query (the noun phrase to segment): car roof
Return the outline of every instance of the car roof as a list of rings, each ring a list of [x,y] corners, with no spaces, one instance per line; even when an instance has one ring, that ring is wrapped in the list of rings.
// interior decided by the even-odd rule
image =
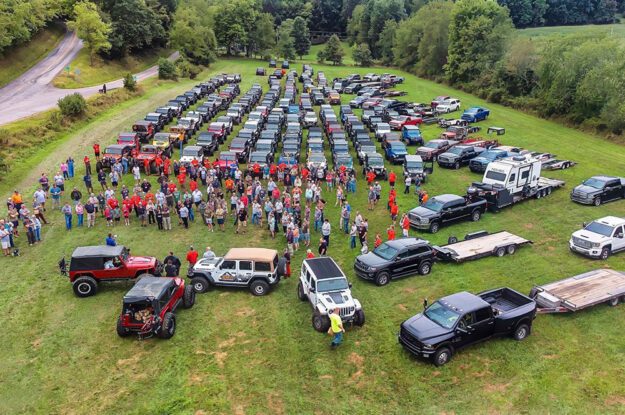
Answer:
[[[127,292],[123,299],[124,303],[129,303],[140,302],[148,299],[161,297],[161,296],[165,290],[175,284],[175,278],[161,277],[145,276],[137,281],[133,287]]]
[[[625,218],[621,218],[613,216],[609,216],[598,219],[595,221],[609,226],[610,226],[614,227],[623,224],[624,221],[625,223]]]
[[[414,125],[404,125],[403,128],[409,130],[420,130],[420,128],[418,126]]]
[[[384,243],[393,248],[397,249],[401,249],[407,246],[426,244],[429,242],[419,238],[409,237],[411,238],[400,238],[392,240],[387,241]]]
[[[406,155],[405,158],[406,161],[422,161],[422,160],[421,156],[417,155]]]
[[[346,278],[345,275],[336,263],[331,257],[320,257],[307,259],[303,261],[310,269],[318,280],[330,279],[337,278]]]
[[[489,306],[489,304],[480,297],[465,291],[446,296],[438,300],[438,301],[458,312],[463,313],[469,313]]]
[[[90,246],[80,247],[76,248],[72,254],[72,258],[104,257],[102,256],[108,257],[119,256],[125,251],[125,247],[121,245],[114,246],[102,245],[97,246]]]
[[[603,181],[608,181],[618,179],[618,177],[613,176],[599,175],[595,175],[597,176],[592,176],[593,179],[595,179]]]
[[[277,254],[277,250],[262,248],[231,248],[224,257],[224,259],[229,260],[242,260],[265,261],[272,262]]]
[[[461,199],[464,199],[460,196],[451,194],[441,194],[443,195],[438,195],[434,197],[437,200],[444,203],[453,201]]]
[[[201,146],[193,145],[189,145],[185,147],[184,147],[183,151],[186,150],[190,150],[199,151],[203,148]]]

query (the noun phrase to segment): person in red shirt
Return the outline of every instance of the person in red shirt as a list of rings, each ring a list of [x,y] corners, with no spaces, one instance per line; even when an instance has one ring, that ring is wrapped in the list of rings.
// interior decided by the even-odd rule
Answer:
[[[196,169],[197,169],[199,165],[199,161],[198,160],[194,158],[191,163]]]
[[[189,265],[189,270],[191,270],[197,261],[198,259],[198,253],[194,248],[193,246],[190,246],[189,250],[186,256],[186,260],[188,261]]]
[[[391,216],[392,221],[395,222],[397,218],[398,212],[398,205],[395,203],[393,203],[390,210]]]
[[[309,170],[305,167],[303,169],[302,167],[301,175],[303,179],[304,182],[306,182],[308,178],[309,174]]]
[[[387,239],[390,240],[394,240],[396,235],[395,232],[394,225],[391,224],[388,228],[387,231]]]
[[[256,162],[253,166],[253,171],[254,177],[259,178],[260,178],[260,165],[257,163]]]
[[[179,170],[179,174],[181,174],[186,175],[187,173],[187,167],[186,169],[185,165],[181,164]]]
[[[114,209],[118,207],[119,205],[119,203],[117,199],[113,197],[109,199],[108,198],[107,205],[111,208],[109,209]]]
[[[401,223],[402,229],[402,233],[403,237],[409,237],[410,222],[407,214],[404,214]]]
[[[86,174],[91,175],[91,169],[90,160],[88,156],[86,155],[85,154],[84,161]]]
[[[156,158],[155,160],[155,164],[159,174],[160,174],[164,171],[162,171],[163,160],[159,154]]]
[[[168,190],[170,194],[174,194],[173,193],[176,189],[176,187],[174,183],[170,181],[168,185]]]
[[[185,189],[186,175],[181,172],[180,173],[177,177],[177,179],[180,185],[181,189]]]
[[[96,160],[100,161],[100,147],[98,143],[95,143],[93,146],[93,148]]]
[[[277,168],[275,164],[271,164],[269,172],[270,172],[270,176],[275,180],[277,173]]]
[[[166,177],[167,176],[169,175],[170,165],[171,162],[169,158],[167,158],[164,160],[163,169],[163,173]]]
[[[396,200],[396,196],[392,191],[389,195],[389,201],[388,199],[387,209],[390,211],[392,205],[395,204]]]
[[[148,159],[144,159],[143,162],[145,174],[148,176],[150,175],[150,163]]]
[[[381,237],[379,233],[377,233],[375,239],[374,244],[374,248],[375,248],[379,247],[382,243],[382,241]]]
[[[276,202],[280,197],[280,189],[279,191],[278,187],[275,187],[272,192],[272,197]]]
[[[198,187],[197,181],[192,179],[191,179],[189,183],[189,187],[191,192],[195,191]]]
[[[396,175],[392,170],[389,175],[389,183],[392,189],[393,188],[394,188],[396,180]]]
[[[369,171],[367,174],[367,181],[369,186],[372,185],[372,184],[376,177],[374,172],[373,171]]]
[[[127,208],[129,212],[134,206],[134,204],[132,200],[128,197],[126,197],[122,202],[123,206]]]
[[[149,191],[145,194],[144,199],[145,200],[144,204],[147,204],[147,201],[150,201],[155,202],[155,198],[154,194]]]
[[[308,249],[306,255],[306,259],[310,259],[315,258],[315,255],[312,253],[311,249]]]

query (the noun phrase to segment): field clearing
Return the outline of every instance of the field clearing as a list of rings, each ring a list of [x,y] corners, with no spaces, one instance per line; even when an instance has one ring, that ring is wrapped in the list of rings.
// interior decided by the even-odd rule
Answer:
[[[552,26],[531,28],[515,30],[519,36],[529,37],[538,41],[543,41],[549,39],[556,38],[571,34],[583,34],[589,36],[608,35],[609,37],[613,37],[625,40],[625,24],[621,23],[614,23],[616,24],[598,25],[564,26]]]
[[[462,351],[443,369],[413,358],[397,344],[396,336],[400,322],[421,310],[422,298],[432,299],[461,290],[476,291],[507,285],[526,294],[533,286],[605,266],[625,271],[625,254],[615,255],[605,262],[592,261],[569,253],[567,243],[570,234],[583,222],[606,215],[625,216],[625,200],[594,208],[571,203],[567,191],[587,177],[597,173],[620,174],[625,170],[625,147],[503,106],[489,104],[468,94],[403,73],[407,81],[401,86],[411,101],[428,102],[436,95],[449,94],[461,99],[463,108],[484,104],[493,115],[480,125],[506,127],[503,143],[553,153],[580,163],[571,170],[544,173],[548,177],[566,180],[567,186],[545,199],[528,201],[497,214],[486,214],[479,223],[459,223],[434,235],[410,232],[442,245],[450,234],[460,236],[478,230],[507,230],[535,242],[512,257],[488,258],[459,265],[435,264],[431,276],[400,279],[382,288],[358,279],[351,270],[356,253],[339,229],[334,193],[324,192],[333,229],[329,252],[349,276],[354,296],[362,302],[368,320],[364,327],[348,329],[344,345],[331,352],[328,337],[311,329],[311,308],[296,298],[297,273],[304,251],[300,250],[291,263],[295,278],[284,281],[267,297],[255,298],[247,291],[216,290],[198,296],[195,308],[177,312],[178,331],[170,341],[118,339],[114,325],[128,284],[104,286],[95,298],[77,299],[66,279],[58,276],[57,263],[61,256],[69,256],[76,245],[101,244],[110,230],[99,217],[96,229],[76,228],[67,233],[60,213],[47,212],[55,224],[43,228],[43,243],[32,248],[23,247],[21,258],[1,258],[6,270],[0,290],[0,311],[4,316],[5,351],[0,359],[0,413],[211,414],[301,414],[352,413],[356,414],[515,413],[624,413],[625,387],[621,381],[625,364],[625,340],[622,335],[625,307],[598,306],[575,315],[537,316],[531,337],[519,344],[510,339],[494,340]],[[150,110],[189,88],[191,80],[176,84],[166,84],[144,98],[107,112],[89,125],[32,155],[0,185],[0,193],[7,194],[26,177],[37,177],[42,169],[51,174],[60,161],[71,154],[78,162],[78,177],[67,183],[83,190],[81,160],[95,142],[112,143],[117,135]],[[225,235],[210,233],[196,221],[188,231],[176,226],[168,235],[134,223],[129,227],[117,227],[112,231],[135,253],[164,257],[170,249],[182,258],[191,243],[201,251],[209,244],[219,255],[232,246],[260,246],[284,249],[283,235],[271,240],[266,230],[250,228],[248,234],[238,236],[228,225]],[[424,187],[430,195],[465,192],[467,185],[481,178],[467,170],[443,170],[437,166]],[[356,195],[348,194],[349,203],[368,217],[370,245],[377,231],[384,235],[390,219],[384,206],[389,184],[383,183],[382,203],[372,212],[366,210],[365,184],[360,173]],[[235,59],[216,62],[210,72],[239,72],[243,74],[242,94],[256,81],[266,88],[266,77],[253,76],[258,61]],[[376,69],[314,65],[330,79],[352,73],[368,73]],[[416,197],[399,192],[400,213],[417,206]],[[437,126],[422,128],[427,141],[441,132]],[[24,195],[33,192],[29,183],[18,186]],[[311,231],[313,249],[320,234]]]

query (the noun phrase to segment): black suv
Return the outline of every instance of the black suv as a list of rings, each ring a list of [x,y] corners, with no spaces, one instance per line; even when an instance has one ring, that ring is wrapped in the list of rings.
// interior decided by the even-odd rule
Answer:
[[[361,278],[374,281],[379,287],[387,284],[393,279],[417,274],[424,275],[429,274],[435,260],[435,252],[428,242],[424,240],[416,238],[402,238],[385,242],[371,252],[361,255],[357,257],[354,265],[354,269],[357,275]]]

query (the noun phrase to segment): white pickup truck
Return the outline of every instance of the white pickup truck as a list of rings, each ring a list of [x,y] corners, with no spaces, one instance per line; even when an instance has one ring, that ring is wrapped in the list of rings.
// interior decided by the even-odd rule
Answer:
[[[593,258],[606,259],[613,253],[625,250],[625,218],[620,218],[612,216],[608,216],[584,225],[583,229],[573,233],[569,242],[569,246],[571,251]]]

